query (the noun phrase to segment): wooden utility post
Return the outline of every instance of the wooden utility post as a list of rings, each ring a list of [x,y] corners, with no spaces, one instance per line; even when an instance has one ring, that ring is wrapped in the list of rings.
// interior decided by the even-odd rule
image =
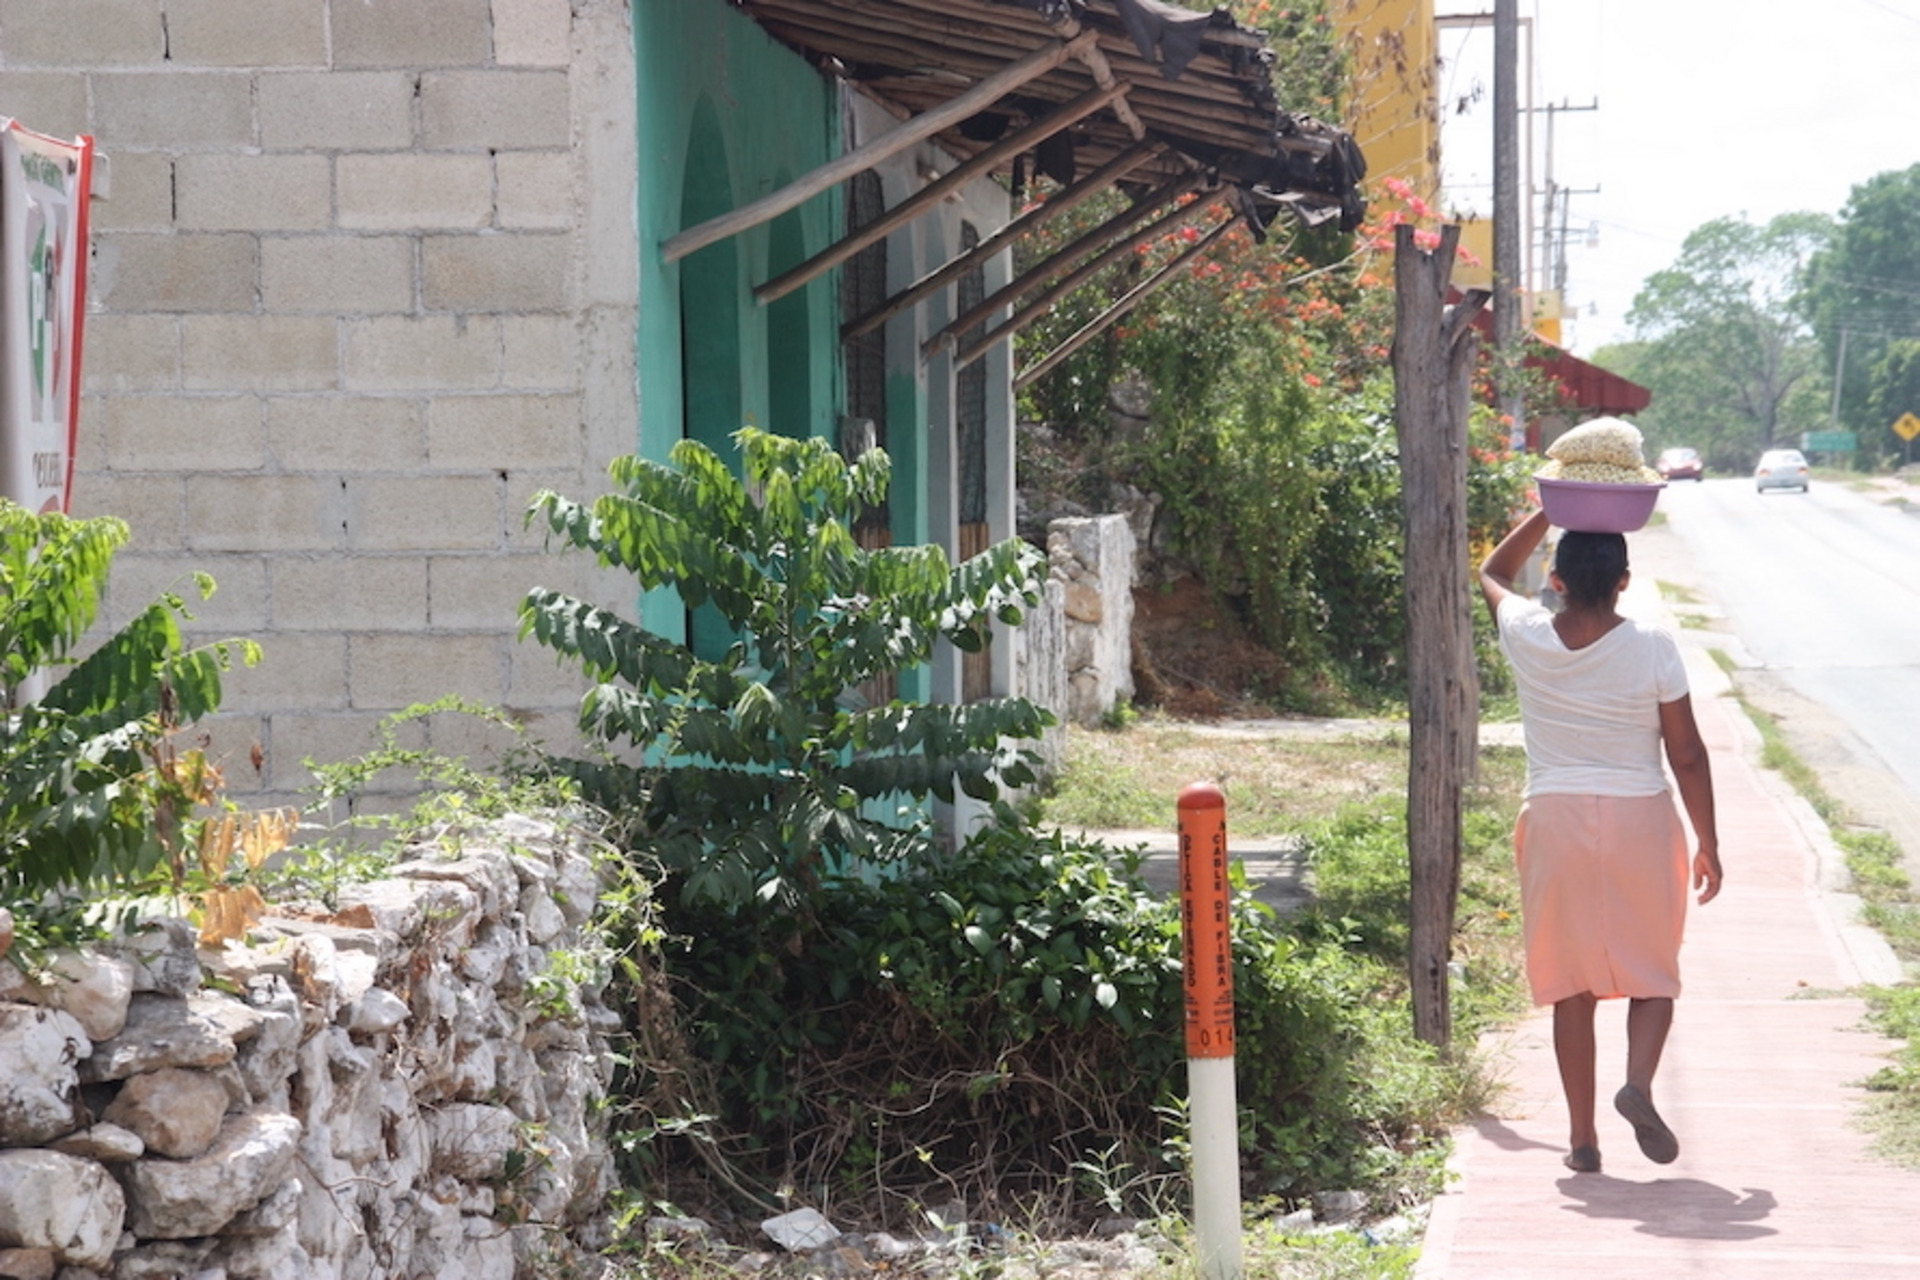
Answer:
[[[1494,0],[1495,46],[1493,121],[1494,146],[1493,307],[1492,322],[1498,409],[1508,418],[1511,444],[1517,451],[1526,449],[1525,404],[1520,388],[1522,262],[1520,192],[1517,0]]]
[[[1449,964],[1463,840],[1463,789],[1473,770],[1477,748],[1477,678],[1475,674],[1466,517],[1466,484],[1471,381],[1478,344],[1471,322],[1488,298],[1477,290],[1450,307],[1446,298],[1460,228],[1444,227],[1437,251],[1418,249],[1411,226],[1395,229],[1396,323],[1392,359],[1396,390],[1395,417],[1403,484],[1410,732],[1408,831],[1411,889],[1409,960],[1415,1035],[1445,1051],[1450,1044]]]

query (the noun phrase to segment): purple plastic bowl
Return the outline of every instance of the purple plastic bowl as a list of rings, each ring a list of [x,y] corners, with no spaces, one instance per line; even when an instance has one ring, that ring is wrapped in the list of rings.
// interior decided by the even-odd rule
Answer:
[[[1621,484],[1572,481],[1536,477],[1542,507],[1550,523],[1566,531],[1624,533],[1639,530],[1648,522],[1665,483]]]

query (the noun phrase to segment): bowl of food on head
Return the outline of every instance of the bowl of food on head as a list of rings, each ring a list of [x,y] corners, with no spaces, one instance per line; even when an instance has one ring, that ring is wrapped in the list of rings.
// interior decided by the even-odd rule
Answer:
[[[1546,451],[1548,462],[1534,475],[1543,510],[1550,523],[1566,531],[1618,533],[1637,531],[1648,523],[1665,482],[1658,471],[1645,465],[1640,431],[1631,422],[1605,416],[1578,425],[1551,442]]]

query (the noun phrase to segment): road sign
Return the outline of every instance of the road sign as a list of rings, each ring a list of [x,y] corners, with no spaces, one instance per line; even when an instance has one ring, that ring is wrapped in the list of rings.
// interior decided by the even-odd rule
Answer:
[[[1802,448],[1809,452],[1835,453],[1844,452],[1853,452],[1857,446],[1856,433],[1849,431],[1811,431],[1802,433]]]
[[[1907,412],[1892,424],[1892,428],[1903,440],[1910,441],[1920,434],[1920,417],[1911,412]]]

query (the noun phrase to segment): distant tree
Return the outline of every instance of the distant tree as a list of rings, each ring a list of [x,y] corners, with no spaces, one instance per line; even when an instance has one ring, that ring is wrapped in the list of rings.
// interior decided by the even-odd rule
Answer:
[[[1871,441],[1870,450],[1878,456],[1889,447],[1897,451],[1903,461],[1910,460],[1910,448],[1891,431],[1892,424],[1909,412],[1920,417],[1920,338],[1900,338],[1889,342],[1871,372],[1865,421],[1876,426],[1862,432],[1862,441]]]
[[[1799,310],[1808,262],[1831,242],[1834,224],[1825,214],[1791,212],[1759,226],[1737,217],[1715,219],[1689,233],[1674,264],[1646,279],[1628,315],[1637,341],[1607,350],[1620,364],[1609,366],[1654,391],[1654,401],[1641,422],[1655,445],[1689,444],[1701,449],[1710,466],[1744,470],[1757,452],[1800,431],[1822,426],[1809,390],[1820,381],[1823,364],[1811,331]]]
[[[1824,368],[1840,371],[1839,417],[1842,425],[1858,432],[1863,453],[1882,459],[1897,453],[1902,442],[1888,429],[1898,413],[1886,417],[1886,399],[1897,387],[1884,381],[1912,365],[1912,357],[1895,354],[1896,345],[1920,339],[1920,163],[1903,170],[1883,172],[1856,186],[1840,215],[1834,240],[1813,259],[1808,288],[1808,310],[1822,346]]]

